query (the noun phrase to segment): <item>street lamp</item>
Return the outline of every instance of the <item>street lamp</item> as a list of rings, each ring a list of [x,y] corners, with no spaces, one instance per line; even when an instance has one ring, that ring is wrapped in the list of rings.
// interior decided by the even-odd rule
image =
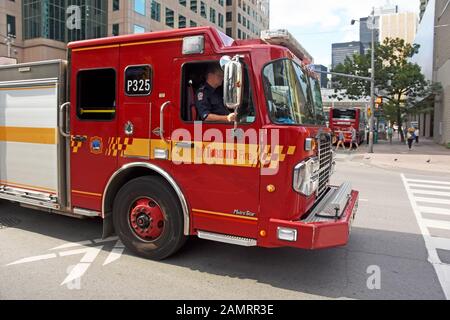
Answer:
[[[374,153],[374,122],[375,100],[375,30],[377,29],[376,25],[375,14],[375,10],[373,7],[371,15],[371,26],[368,22],[368,28],[371,29],[371,47],[372,45],[371,54],[371,75],[370,79],[371,85],[371,101],[370,105],[373,112],[371,112],[369,120],[369,153]],[[355,25],[356,22],[361,22],[353,19],[351,21],[351,25]]]

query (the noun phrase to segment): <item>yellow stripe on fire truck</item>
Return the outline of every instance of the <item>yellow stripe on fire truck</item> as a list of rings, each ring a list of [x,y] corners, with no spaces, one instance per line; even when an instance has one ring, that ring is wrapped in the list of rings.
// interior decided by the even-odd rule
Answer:
[[[277,168],[280,162],[284,162],[287,156],[295,155],[296,147],[292,146],[287,147],[279,145],[273,147],[269,146],[265,146],[263,150],[257,145],[249,144],[235,144],[203,142],[199,143],[193,143],[193,148],[188,149],[177,145],[177,142],[161,145],[161,140],[157,139],[152,140],[148,139],[138,139],[118,137],[110,137],[107,141],[107,147],[104,153],[105,156],[118,157],[136,157],[152,159],[155,149],[166,148],[170,151],[168,160],[180,163],[208,164],[243,167],[260,167],[273,169]],[[77,153],[82,146],[81,142],[72,142],[73,153]]]

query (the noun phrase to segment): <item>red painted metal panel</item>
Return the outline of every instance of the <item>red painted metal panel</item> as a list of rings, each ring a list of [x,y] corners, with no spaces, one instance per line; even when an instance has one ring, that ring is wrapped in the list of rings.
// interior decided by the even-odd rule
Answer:
[[[117,136],[117,116],[111,121],[80,120],[77,115],[78,92],[77,83],[78,72],[83,70],[111,68],[115,70],[117,78],[119,73],[118,67],[119,57],[119,52],[118,48],[107,48],[107,49],[72,52],[70,88],[71,86],[71,106],[70,115],[71,133],[72,137],[77,136],[83,136],[87,139],[77,147],[77,142],[73,141],[70,158],[72,206],[82,208],[101,211],[102,196],[106,183],[117,168],[117,156],[106,154],[110,145],[108,142],[110,138]],[[93,138],[101,142],[100,150],[93,150],[92,148]],[[120,113],[121,105],[121,98],[118,93],[116,96],[116,109]]]

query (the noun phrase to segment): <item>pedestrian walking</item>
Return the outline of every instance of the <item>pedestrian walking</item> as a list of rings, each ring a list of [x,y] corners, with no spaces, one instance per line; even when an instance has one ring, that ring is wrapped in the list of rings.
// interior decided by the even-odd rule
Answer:
[[[419,128],[416,128],[415,133],[416,144],[419,144],[419,140],[420,132]]]
[[[412,146],[415,139],[415,129],[413,128],[409,128],[406,135],[407,137],[407,139],[409,150],[412,150]]]
[[[336,148],[336,152],[339,148],[341,144],[345,152],[346,148],[345,147],[345,137],[343,131],[339,131],[338,140],[338,142]]]
[[[357,136],[357,132],[355,128],[353,127],[352,126],[351,131],[352,140],[350,149],[353,149],[353,146],[357,146],[355,148],[355,150],[358,150],[359,146]]]
[[[387,129],[387,133],[390,144],[392,145],[394,131],[392,127],[390,127]]]

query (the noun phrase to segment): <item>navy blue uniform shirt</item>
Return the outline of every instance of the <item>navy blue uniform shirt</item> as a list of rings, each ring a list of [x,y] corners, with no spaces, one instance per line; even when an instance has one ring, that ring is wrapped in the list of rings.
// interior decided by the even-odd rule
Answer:
[[[221,115],[226,116],[230,114],[230,113],[223,103],[223,97],[219,90],[212,88],[208,83],[204,83],[198,90],[196,96],[196,106],[199,116],[202,121],[205,121],[210,114]]]

